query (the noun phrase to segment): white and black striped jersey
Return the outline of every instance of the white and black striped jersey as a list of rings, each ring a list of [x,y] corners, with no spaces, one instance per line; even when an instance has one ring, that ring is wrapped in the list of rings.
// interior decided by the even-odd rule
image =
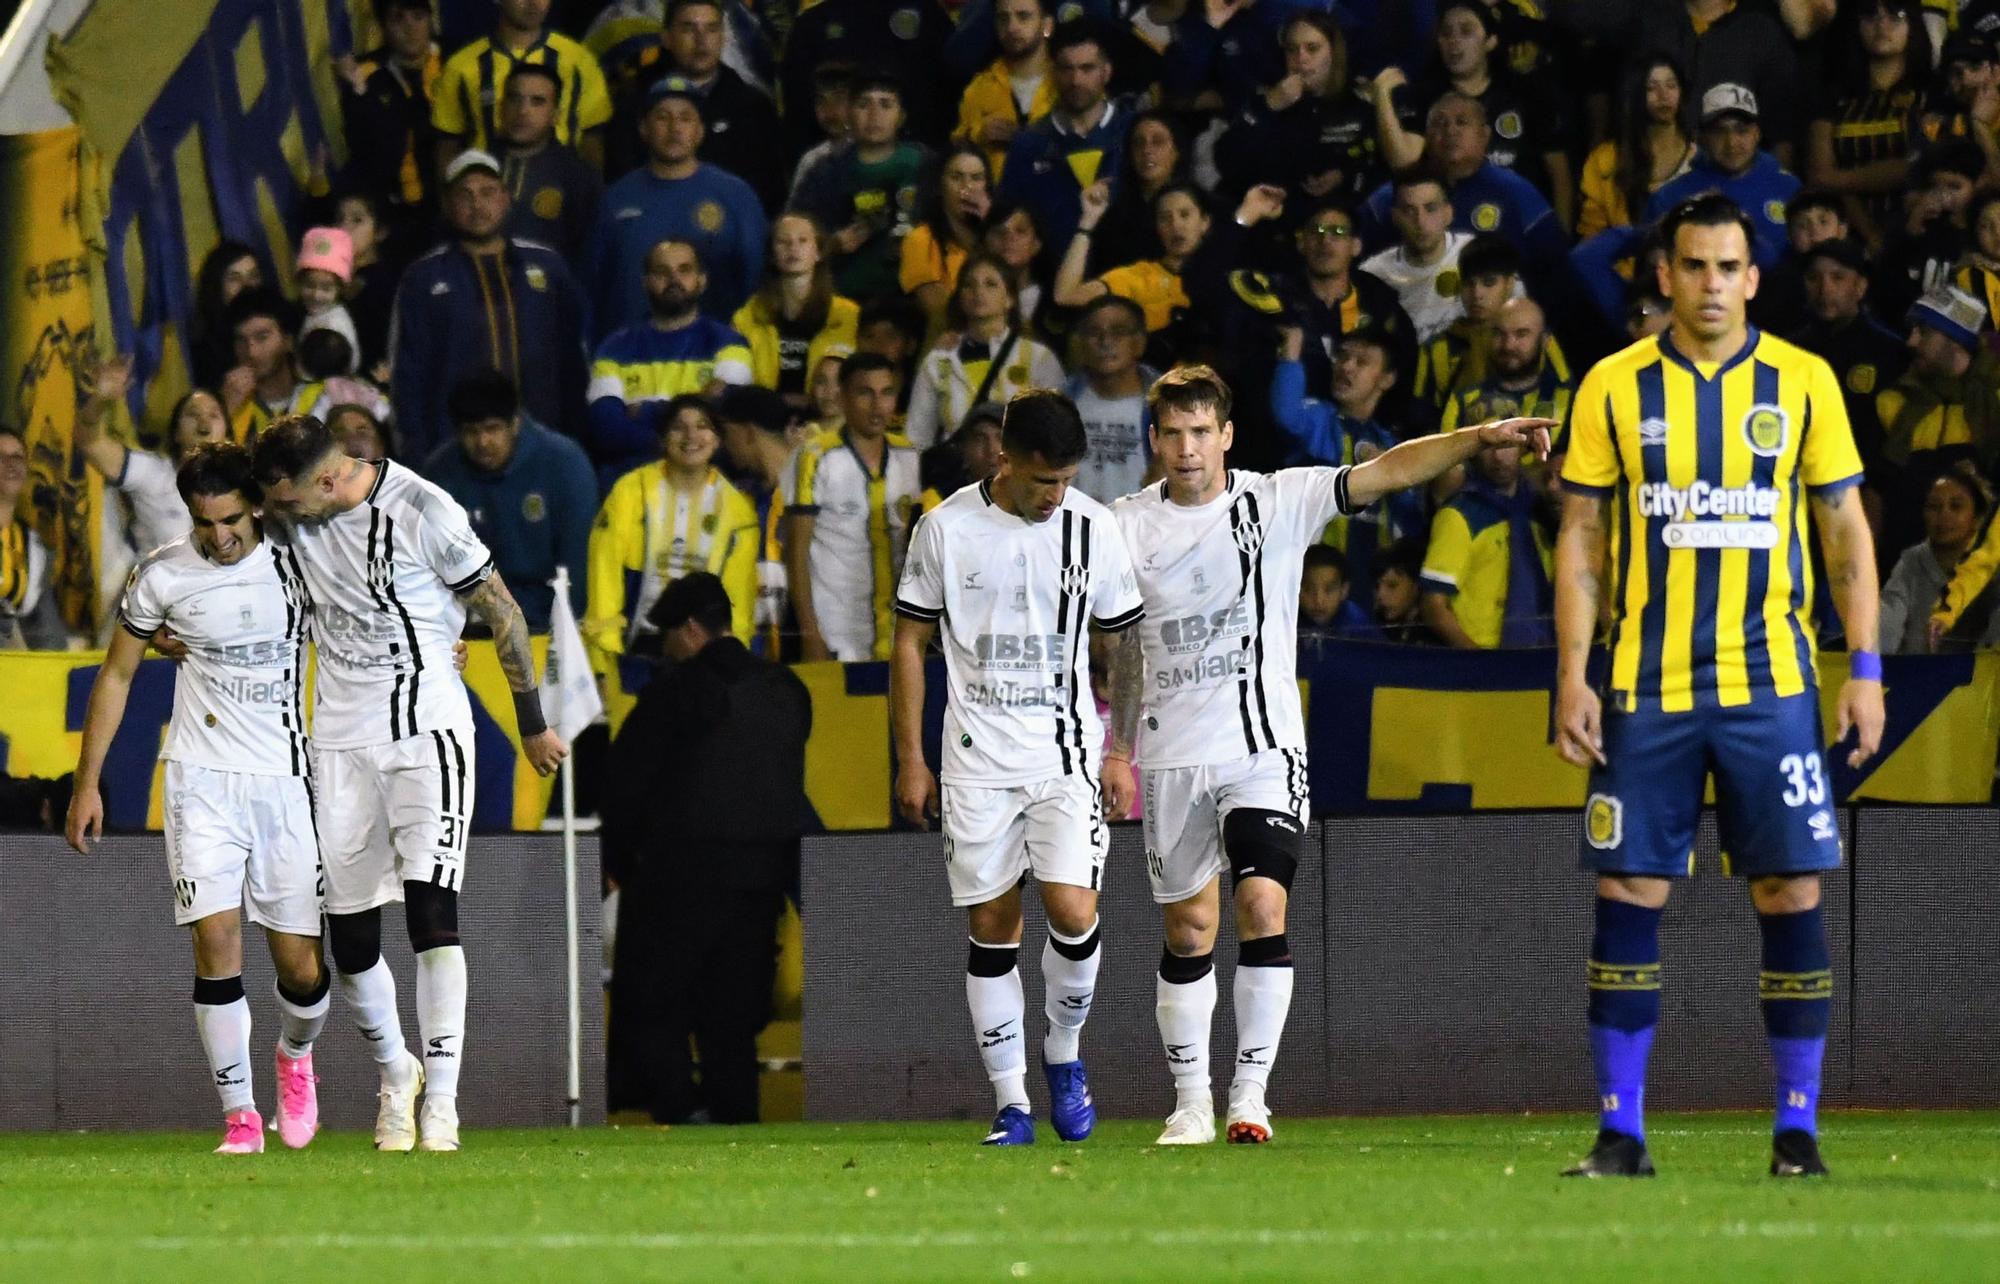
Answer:
[[[994,503],[987,483],[960,489],[916,523],[894,607],[904,617],[941,623],[948,684],[940,777],[945,783],[991,788],[1018,786],[1078,773],[1094,780],[1105,734],[1090,687],[1087,624],[1113,632],[1136,624],[1144,616],[1128,553],[1108,510],[1073,487],[1050,519],[1038,523],[1009,513]]]
[[[364,502],[323,522],[291,525],[283,532],[302,570],[314,604],[312,632],[317,658],[312,736],[316,747],[348,749],[384,744],[437,730],[473,728],[469,700],[451,655],[463,630],[467,610],[458,595],[485,581],[494,571],[493,557],[471,527],[466,510],[445,491],[395,462],[384,461]]]
[[[210,562],[186,535],[154,550],[133,570],[118,610],[122,626],[144,640],[167,625],[188,649],[187,659],[177,668],[173,711],[160,758],[211,769],[257,775],[304,776],[309,770],[302,697],[302,667],[309,606],[302,579],[286,550],[264,540],[232,566]]]
[[[1230,470],[1223,495],[1205,505],[1185,506],[1169,500],[1165,481],[1117,500],[1112,508],[1133,558],[1146,614],[1142,635],[1147,670],[1147,693],[1138,754],[1147,770],[1224,762],[1269,749],[1304,749],[1304,728],[1296,677],[1296,620],[1304,554],[1334,515],[1347,513],[1347,467],[1290,468],[1271,474]]]

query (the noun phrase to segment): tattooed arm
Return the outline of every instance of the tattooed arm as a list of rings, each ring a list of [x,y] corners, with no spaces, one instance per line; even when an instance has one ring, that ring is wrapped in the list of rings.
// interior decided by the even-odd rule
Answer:
[[[517,724],[523,752],[540,775],[549,776],[569,752],[559,733],[547,727],[540,707],[531,639],[525,617],[497,570],[461,596],[469,611],[488,626],[493,636],[496,653],[514,697]]]
[[[1144,693],[1144,660],[1139,628],[1131,625],[1105,639],[1107,650],[1108,688],[1111,710],[1111,744],[1105,756],[1102,791],[1108,820],[1129,819],[1136,791],[1132,761]]]
[[[1602,573],[1606,554],[1608,501],[1595,496],[1572,494],[1566,500],[1555,556],[1555,610],[1558,653],[1557,688],[1557,749],[1567,761],[1580,766],[1604,762],[1600,698],[1588,683],[1587,666],[1599,616]]]
[[[1849,486],[1828,497],[1815,496],[1811,502],[1826,567],[1827,587],[1844,625],[1850,652],[1879,652],[1879,590],[1873,539],[1858,487]],[[1879,749],[1885,718],[1883,687],[1879,681],[1851,677],[1843,684],[1838,700],[1838,739],[1844,739],[1850,727],[1858,729],[1858,743],[1846,759],[1851,767],[1858,767]]]

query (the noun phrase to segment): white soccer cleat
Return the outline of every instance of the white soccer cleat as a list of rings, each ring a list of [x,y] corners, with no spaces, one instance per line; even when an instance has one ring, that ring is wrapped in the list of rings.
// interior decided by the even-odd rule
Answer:
[[[1212,1107],[1204,1105],[1179,1107],[1168,1118],[1164,1129],[1156,1141],[1156,1145],[1197,1145],[1213,1143],[1216,1137],[1215,1120]]]
[[[420,1139],[418,1148],[427,1152],[456,1152],[459,1148],[458,1120],[454,1097],[427,1097],[423,1101],[420,1116]]]
[[[1273,1131],[1262,1088],[1253,1084],[1237,1084],[1232,1086],[1227,1116],[1226,1137],[1230,1144],[1263,1144],[1271,1139]]]
[[[416,1103],[424,1082],[422,1063],[406,1051],[404,1055],[407,1073],[400,1086],[386,1081],[378,1094],[378,1116],[375,1131],[375,1146],[379,1152],[410,1152],[417,1145]]]

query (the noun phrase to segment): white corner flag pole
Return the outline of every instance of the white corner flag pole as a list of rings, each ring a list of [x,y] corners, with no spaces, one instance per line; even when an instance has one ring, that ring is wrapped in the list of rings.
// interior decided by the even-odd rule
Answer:
[[[569,744],[602,713],[603,708],[570,602],[569,568],[558,566],[554,580],[550,636],[540,694],[546,720]],[[567,1056],[566,1095],[570,1127],[580,1124],[581,1064],[579,944],[574,765],[573,757],[559,767],[562,815],[564,912],[567,971]]]

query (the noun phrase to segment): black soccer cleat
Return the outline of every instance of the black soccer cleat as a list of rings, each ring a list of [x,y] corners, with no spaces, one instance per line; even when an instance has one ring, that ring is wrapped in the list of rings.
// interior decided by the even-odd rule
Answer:
[[[1787,1129],[1774,1134],[1770,1175],[1777,1177],[1823,1177],[1831,1175],[1820,1155],[1815,1135],[1802,1129]]]
[[[1563,1171],[1562,1176],[1590,1178],[1609,1177],[1654,1177],[1655,1170],[1643,1141],[1637,1137],[1608,1128],[1602,1128],[1590,1153],[1576,1165]]]

